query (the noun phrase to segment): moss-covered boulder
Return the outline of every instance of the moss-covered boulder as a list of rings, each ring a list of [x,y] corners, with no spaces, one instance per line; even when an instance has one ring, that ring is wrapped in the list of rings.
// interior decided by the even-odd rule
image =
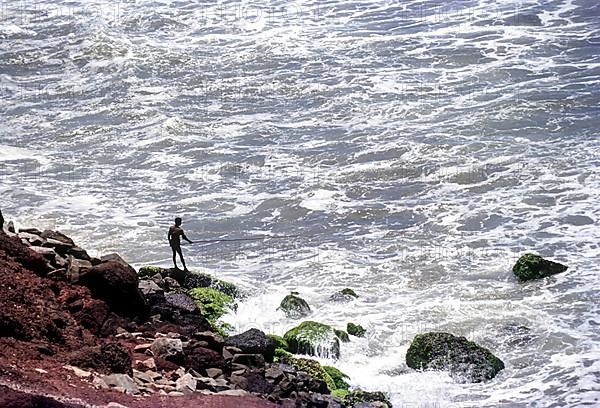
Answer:
[[[356,390],[345,393],[338,394],[339,396],[343,396],[342,401],[345,405],[349,407],[364,406],[375,407],[388,408],[392,408],[392,404],[384,393],[380,392],[370,392],[359,390]]]
[[[361,325],[352,323],[348,323],[347,326],[347,330],[348,334],[358,337],[364,337],[366,331]]]
[[[339,340],[333,328],[328,325],[312,321],[306,321],[285,333],[284,338],[288,343],[290,352],[300,354],[305,354],[328,358],[339,358],[340,354],[340,345]]]
[[[329,391],[333,391],[337,388],[335,383],[333,379],[319,362],[315,360],[310,359],[291,356],[286,358],[285,361],[288,364],[294,367],[296,370],[305,372],[311,377],[325,382]]]
[[[190,296],[194,299],[204,316],[212,323],[217,321],[221,317],[231,310],[235,310],[237,307],[232,297],[224,293],[212,288],[196,288],[189,291]]]
[[[345,302],[353,300],[357,298],[358,298],[358,296],[354,290],[349,288],[345,288],[335,293],[330,296],[330,300],[338,302]]]
[[[519,279],[524,281],[529,280],[542,278],[566,271],[568,267],[559,263],[547,260],[536,254],[527,253],[527,254],[522,255],[513,267],[513,272]]]
[[[292,292],[283,299],[279,306],[277,310],[283,311],[288,318],[301,318],[309,315],[311,311],[310,307],[306,301],[300,297],[299,297],[297,292]]]
[[[487,349],[480,346],[468,340],[464,337],[458,337],[448,333],[440,332],[431,332],[415,336],[406,354],[406,361],[408,366],[414,369],[448,370],[454,378],[461,382],[480,382],[494,378],[498,372],[504,368],[504,363]]]
[[[334,331],[339,340],[345,343],[350,342],[350,339],[348,333],[342,330],[336,329],[334,329]]]
[[[144,266],[138,269],[138,277],[141,278],[150,278],[156,275],[157,274],[161,275],[164,279],[164,277],[170,276],[170,269],[165,268],[156,266]]]
[[[276,348],[274,353],[275,361],[283,361],[287,359],[288,358],[293,357],[293,354],[281,348]]]
[[[345,374],[337,368],[330,366],[323,366],[323,368],[332,379],[335,385],[335,389],[339,389],[348,390],[350,386],[346,381],[351,378]],[[331,390],[334,391],[334,389]]]
[[[275,345],[275,348],[283,349],[284,350],[288,350],[289,346],[287,342],[283,337],[273,334],[268,334],[267,337],[271,339]]]

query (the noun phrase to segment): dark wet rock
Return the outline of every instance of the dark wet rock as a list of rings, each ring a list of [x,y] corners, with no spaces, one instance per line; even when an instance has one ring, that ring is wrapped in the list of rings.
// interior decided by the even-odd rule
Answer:
[[[271,339],[274,343],[275,345],[275,349],[280,349],[287,350],[289,347],[287,341],[280,336],[272,334],[270,334],[266,336]]]
[[[79,247],[75,246],[75,247],[70,248],[67,253],[69,255],[73,256],[74,258],[91,262],[92,259],[87,252],[83,249]]]
[[[311,310],[308,304],[305,300],[298,296],[298,292],[292,292],[283,299],[279,306],[277,310],[282,310],[288,318],[301,318],[306,316],[310,314]]]
[[[151,280],[140,280],[138,287],[144,296],[145,297],[149,295],[158,293],[162,293],[164,292],[162,288],[153,281]]]
[[[348,323],[347,326],[347,330],[348,334],[358,337],[364,337],[366,331],[361,325],[352,323]]]
[[[267,362],[272,362],[273,360],[275,349],[275,342],[263,332],[257,329],[251,329],[241,334],[232,336],[225,341],[225,346],[233,346],[239,348],[244,354],[262,354]]]
[[[345,343],[350,342],[350,339],[348,333],[342,330],[336,329],[334,329],[334,331],[339,340]]]
[[[147,315],[147,305],[141,293],[138,288],[138,278],[136,272],[132,267],[113,260],[110,260],[93,267],[80,277],[80,283],[89,288],[93,296],[99,299],[106,301],[113,311],[118,314],[131,317]]]
[[[358,296],[355,292],[355,291],[349,288],[345,288],[335,293],[330,296],[330,300],[338,302],[347,302],[355,299],[359,297]]]
[[[326,357],[330,357],[336,359],[340,357],[340,346],[339,341],[334,330],[331,326],[312,321],[306,321],[287,332],[283,337],[289,345],[289,351],[293,353],[304,354]]]
[[[58,231],[46,230],[45,230],[39,235],[43,238],[47,240],[51,240],[59,242],[63,244],[67,247],[70,248],[75,247],[73,240],[64,234]]]
[[[132,375],[132,370],[131,366],[132,362],[131,357],[128,351],[118,343],[109,343],[99,347],[87,347],[73,353],[69,359],[69,364],[73,365],[80,368],[85,368],[92,369],[98,372],[107,374],[118,373]]]
[[[232,363],[247,366],[251,368],[265,368],[265,357],[261,354],[236,354],[233,358]]]
[[[185,361],[183,365],[187,369],[192,369],[200,373],[206,374],[206,369],[212,368],[223,369],[225,368],[225,360],[221,354],[213,350],[203,347],[196,347],[192,348],[187,348],[184,350],[185,356]]]
[[[223,337],[217,334],[210,331],[205,331],[203,332],[198,332],[193,334],[193,339],[206,343],[207,347],[220,353],[223,351],[224,341]]]
[[[522,255],[513,267],[513,272],[519,279],[524,281],[529,280],[542,278],[566,271],[568,267],[559,263],[547,260],[538,255],[528,253],[523,255]]]
[[[468,340],[464,337],[458,337],[448,333],[438,332],[431,332],[415,336],[406,354],[406,361],[408,366],[414,369],[448,370],[458,381],[480,382],[494,378],[498,372],[504,368],[504,363],[488,350]]]
[[[274,389],[274,385],[265,379],[263,376],[256,372],[251,371],[241,376],[232,376],[232,382],[238,386],[242,389],[249,392],[262,394],[267,395],[271,393]]]

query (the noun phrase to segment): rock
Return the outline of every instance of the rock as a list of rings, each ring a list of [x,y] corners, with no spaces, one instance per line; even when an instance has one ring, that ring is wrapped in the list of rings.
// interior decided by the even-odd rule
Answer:
[[[180,286],[178,282],[174,279],[170,277],[167,277],[162,280],[162,285],[164,290],[167,291],[174,291],[180,288]]]
[[[480,382],[494,378],[498,372],[504,368],[504,363],[488,350],[468,340],[464,337],[457,337],[449,333],[437,332],[431,332],[415,336],[406,354],[406,361],[408,366],[414,369],[448,370],[458,381]]]
[[[188,395],[196,391],[197,384],[197,380],[192,375],[188,373],[189,374],[185,374],[176,381],[176,391],[182,392],[183,394]]]
[[[207,376],[211,378],[216,378],[221,376],[222,374],[223,376],[223,370],[215,368],[207,368],[206,371]]]
[[[240,364],[252,368],[259,368],[261,369],[265,367],[265,357],[261,354],[235,354],[231,363],[236,364]]]
[[[113,374],[102,377],[102,380],[109,386],[123,389],[125,393],[132,395],[140,394],[140,391],[136,383],[129,375],[121,374]]]
[[[138,287],[144,296],[147,296],[151,294],[158,293],[162,293],[163,289],[153,281],[151,280],[140,280],[138,286]]]
[[[136,272],[131,266],[120,263],[113,260],[109,260],[91,268],[84,274],[80,278],[80,283],[88,287],[92,293],[93,296],[106,301],[113,311],[118,314],[131,317],[147,315],[147,305],[141,293],[138,288],[138,280]]]
[[[92,373],[88,371],[83,370],[76,367],[67,365],[68,366],[64,366],[64,368],[72,371],[77,377],[82,378],[87,378],[91,377]]]
[[[524,281],[542,278],[567,271],[568,267],[559,263],[547,260],[538,255],[529,253],[522,255],[513,267],[513,272],[520,280]]]
[[[45,247],[31,246],[30,249],[34,251],[44,257],[44,258],[50,262],[54,262],[57,255],[54,249]]]
[[[305,354],[328,358],[338,359],[340,355],[340,344],[334,330],[331,326],[312,321],[306,321],[284,334],[284,338],[288,343],[290,352],[298,354]]]
[[[41,237],[42,232],[39,230],[35,228],[20,228],[19,231],[19,236],[21,232],[22,233],[26,233],[34,235]]]
[[[213,288],[195,288],[189,291],[190,294],[200,309],[203,315],[207,318],[209,322],[214,322],[225,314],[230,310],[235,310],[236,306],[233,298]]]
[[[173,363],[178,364],[182,364],[184,359],[183,348],[183,344],[180,339],[176,339],[165,337],[156,339],[152,344],[151,350],[155,359],[157,358],[166,360]]]
[[[46,257],[31,249],[36,247],[25,246],[18,237],[12,237],[6,234],[0,234],[0,249],[4,251],[9,256],[13,258],[17,262],[21,264],[28,269],[40,276],[45,276],[50,270]]]
[[[278,367],[274,366],[271,366],[266,369],[265,374],[265,378],[268,380],[272,380],[275,384],[277,383],[284,378],[285,375],[283,371]]]
[[[139,353],[143,353],[150,349],[153,343],[142,343],[144,344],[139,344],[134,347],[134,352]]]
[[[328,394],[331,391],[336,389],[335,383],[331,377],[318,361],[306,358],[290,357],[285,360],[286,362],[299,371],[307,373],[312,379],[319,380],[319,382],[313,383],[310,388],[316,392]]]
[[[119,254],[115,253],[109,253],[111,254],[107,254],[100,257],[100,261],[101,263],[108,262],[115,262],[121,264],[121,265],[126,267],[130,267],[130,266]]]
[[[345,405],[352,407],[374,408],[377,407],[388,408],[392,408],[392,405],[389,401],[384,393],[380,392],[369,392],[358,390],[347,393],[342,400]]]
[[[350,342],[350,339],[348,333],[342,330],[334,329],[334,331],[339,340],[345,343]]]
[[[364,337],[366,330],[360,325],[352,323],[348,323],[347,326],[347,330],[348,334],[358,337]]]
[[[299,297],[297,292],[292,292],[283,299],[279,306],[277,310],[282,310],[288,318],[301,318],[306,316],[310,314],[311,310],[307,302],[303,299]]]
[[[154,382],[154,378],[150,375],[144,372],[139,371],[137,370],[133,370],[133,376],[134,380],[138,380],[138,384],[143,383],[141,384],[148,383],[152,383]]]
[[[82,274],[84,274],[88,271],[93,267],[90,261],[83,260],[75,258],[71,255],[67,255],[67,276],[68,280],[72,283],[78,283]]]
[[[72,245],[65,243],[61,241],[50,238],[47,238],[43,244],[42,246],[44,247],[53,248],[57,253],[62,255],[66,255],[68,251],[72,248]]]
[[[245,354],[262,354],[267,362],[273,362],[275,347],[275,342],[261,331],[253,328],[241,334],[229,337],[225,342],[225,346],[231,346],[236,347],[241,350]]]
[[[218,392],[217,395],[231,396],[236,397],[241,397],[249,395],[249,393],[247,391],[239,389],[235,389],[237,390],[226,390]]]
[[[42,238],[38,235],[32,233],[24,232],[19,232],[18,235],[21,239],[24,239],[28,241],[30,245],[35,246],[42,247],[46,240]]]
[[[225,368],[225,360],[221,354],[213,350],[202,347],[196,347],[194,348],[185,350],[185,358],[184,367],[188,369],[192,369],[200,373],[206,374],[206,369],[213,368],[221,369]]]
[[[75,247],[70,248],[67,253],[69,255],[73,256],[74,258],[91,262],[92,259],[85,250],[79,247],[75,246]]]
[[[46,230],[44,230],[40,235],[41,237],[46,239],[47,240],[52,240],[60,242],[70,248],[75,246],[75,245],[72,239],[62,233],[58,231]]]
[[[14,234],[15,233],[15,229],[13,221],[9,221],[7,225],[7,231]]]
[[[231,382],[240,388],[247,391],[252,393],[265,394],[269,394],[274,390],[274,385],[268,381],[262,376],[254,371],[250,371],[242,376],[232,375]]]
[[[334,301],[343,302],[347,302],[355,299],[359,297],[358,296],[352,289],[348,288],[345,288],[335,293],[330,296],[330,300]]]
[[[93,369],[101,373],[115,373],[132,374],[132,364],[131,357],[126,349],[118,343],[109,343],[99,347],[85,347],[78,351],[71,354],[68,360],[70,365],[76,366],[80,368],[86,368]]]
[[[137,271],[139,277],[142,278],[149,278],[154,276],[158,274],[162,276],[162,278],[169,276],[169,271],[168,269],[156,266],[144,266],[140,268],[139,267],[138,273]]]
[[[194,333],[193,336],[194,340],[203,341],[207,343],[207,347],[214,350],[218,352],[222,352],[224,344],[224,340],[223,337],[216,333],[209,331]]]
[[[181,292],[174,292],[170,293],[166,293],[164,297],[168,305],[180,310],[182,310],[188,313],[200,312],[200,310],[194,299],[185,293]]]
[[[338,369],[334,367],[330,366],[323,366],[323,370],[331,377],[335,385],[335,389],[339,389],[348,390],[350,386],[346,381],[350,379],[350,377],[342,372]]]

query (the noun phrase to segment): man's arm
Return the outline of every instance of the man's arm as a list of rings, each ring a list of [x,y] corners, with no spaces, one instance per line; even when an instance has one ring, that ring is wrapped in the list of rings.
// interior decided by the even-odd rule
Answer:
[[[187,237],[183,231],[182,229],[182,238],[186,240],[188,243],[192,244],[193,242],[187,238]]]
[[[171,242],[171,238],[172,232],[171,228],[169,228],[168,233],[168,240],[170,244]]]

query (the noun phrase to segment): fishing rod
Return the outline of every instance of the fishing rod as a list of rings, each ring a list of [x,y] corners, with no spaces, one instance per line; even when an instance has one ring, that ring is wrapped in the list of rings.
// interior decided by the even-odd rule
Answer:
[[[254,241],[270,239],[282,239],[295,238],[302,237],[299,235],[285,235],[283,236],[266,236],[246,238],[228,239],[222,239],[200,240],[196,240],[191,244],[202,243],[228,242],[250,241]]]

